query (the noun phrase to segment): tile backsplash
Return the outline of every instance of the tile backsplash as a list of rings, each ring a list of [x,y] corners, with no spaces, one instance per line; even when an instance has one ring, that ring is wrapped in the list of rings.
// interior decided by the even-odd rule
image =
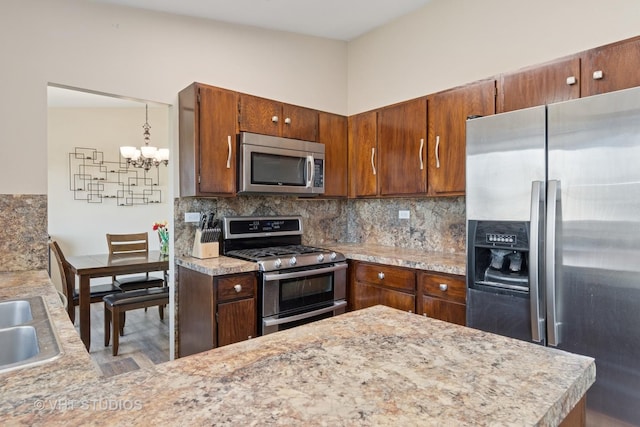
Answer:
[[[367,199],[344,200],[322,199],[301,199],[293,197],[271,196],[239,196],[234,198],[180,198],[175,200],[175,219],[174,226],[176,255],[190,255],[195,231],[195,224],[184,222],[184,213],[189,212],[214,211],[217,217],[232,216],[299,215],[303,217],[303,243],[319,245],[334,243],[367,243],[421,249],[439,252],[465,252],[465,197],[445,198]],[[410,219],[398,219],[398,210],[409,210]]]

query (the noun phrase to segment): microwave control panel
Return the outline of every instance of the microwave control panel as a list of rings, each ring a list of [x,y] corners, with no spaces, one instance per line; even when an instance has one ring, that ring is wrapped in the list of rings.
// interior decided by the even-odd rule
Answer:
[[[314,179],[313,186],[322,188],[324,185],[323,180],[324,182],[324,173],[323,160],[321,159],[314,159]]]

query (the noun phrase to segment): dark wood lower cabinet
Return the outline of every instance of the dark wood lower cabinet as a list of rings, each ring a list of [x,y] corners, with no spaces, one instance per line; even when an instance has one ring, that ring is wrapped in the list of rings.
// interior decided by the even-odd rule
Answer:
[[[457,324],[466,325],[466,291],[465,278],[460,276],[422,270],[356,261],[350,261],[349,280],[349,310],[357,310],[379,304]]]
[[[223,276],[211,276],[179,266],[178,295],[178,357],[181,357],[252,338],[257,335],[257,280],[255,273],[247,273]]]

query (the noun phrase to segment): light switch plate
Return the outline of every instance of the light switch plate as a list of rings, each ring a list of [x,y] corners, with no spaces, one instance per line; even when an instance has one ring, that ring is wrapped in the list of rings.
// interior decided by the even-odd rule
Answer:
[[[187,223],[194,222],[199,222],[200,218],[200,213],[196,212],[186,212],[184,221]]]
[[[408,210],[399,210],[398,213],[398,218],[401,219],[410,219],[410,211]]]

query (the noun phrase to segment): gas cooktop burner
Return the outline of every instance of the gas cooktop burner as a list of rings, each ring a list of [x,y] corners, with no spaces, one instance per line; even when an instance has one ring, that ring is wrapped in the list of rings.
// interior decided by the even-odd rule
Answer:
[[[326,250],[318,248],[300,245],[288,245],[284,246],[276,246],[272,247],[238,250],[231,251],[226,254],[229,255],[254,261],[258,261],[265,258],[292,255],[299,255],[313,253],[323,253],[328,251]]]
[[[223,254],[232,257],[257,262],[261,271],[270,271],[303,267],[317,266],[320,268],[328,264],[347,260],[343,254],[326,249],[302,245],[302,217],[223,217]]]

